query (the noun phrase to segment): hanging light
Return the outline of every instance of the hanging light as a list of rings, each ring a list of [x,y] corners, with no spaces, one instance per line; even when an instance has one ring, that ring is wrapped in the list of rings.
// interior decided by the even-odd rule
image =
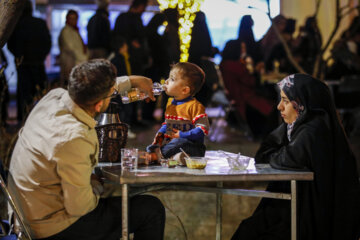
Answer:
[[[202,3],[205,0],[158,0],[160,10],[162,11],[168,8],[177,8],[179,15],[179,26],[180,50],[180,62],[185,62],[188,60],[189,54],[188,50],[190,46],[193,23],[195,18],[196,12],[198,12]]]

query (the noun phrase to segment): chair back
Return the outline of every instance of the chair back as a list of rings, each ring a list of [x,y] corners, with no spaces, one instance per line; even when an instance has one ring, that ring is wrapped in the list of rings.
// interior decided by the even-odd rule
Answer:
[[[8,189],[4,180],[2,176],[0,174],[0,183],[1,189],[5,196],[9,204],[13,210],[17,220],[19,221],[21,228],[20,232],[18,234],[18,238],[21,239],[27,239],[31,240],[30,230],[29,229],[25,223],[22,213],[15,203],[12,196],[8,190]],[[21,235],[23,235],[24,233],[25,237]]]

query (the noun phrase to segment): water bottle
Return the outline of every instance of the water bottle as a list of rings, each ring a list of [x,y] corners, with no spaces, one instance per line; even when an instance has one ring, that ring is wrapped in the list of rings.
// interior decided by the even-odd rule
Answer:
[[[148,95],[146,93],[142,92],[137,88],[132,88],[128,91],[125,91],[121,93],[120,93],[123,104],[127,104],[132,102],[144,100],[144,99],[148,98]],[[164,89],[164,85],[157,82],[156,82],[154,83],[153,84],[153,94],[156,96],[160,95],[161,93]]]
[[[156,96],[160,95],[162,92],[163,90],[164,92],[164,84],[161,84],[157,82],[156,82],[154,83],[153,84],[153,94]]]

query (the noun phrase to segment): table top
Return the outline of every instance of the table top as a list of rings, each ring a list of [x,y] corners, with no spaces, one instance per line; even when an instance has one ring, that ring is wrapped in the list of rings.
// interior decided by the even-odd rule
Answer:
[[[313,173],[308,171],[294,171],[280,170],[271,168],[269,164],[255,164],[254,159],[252,158],[246,170],[234,170],[229,167],[225,156],[217,151],[207,151],[205,156],[209,159],[205,168],[206,169],[190,169],[185,166],[177,166],[174,168],[170,168],[159,166],[149,166],[139,167],[135,170],[122,171],[120,164],[108,164],[100,163],[97,170],[100,170],[102,174],[108,181],[119,184],[152,183],[175,183],[198,182],[220,182],[243,181],[278,181],[301,180],[308,181],[313,180]]]

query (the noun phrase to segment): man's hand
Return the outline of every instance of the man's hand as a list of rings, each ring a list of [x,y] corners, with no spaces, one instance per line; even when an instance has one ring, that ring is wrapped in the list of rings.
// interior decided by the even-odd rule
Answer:
[[[101,196],[104,191],[103,183],[101,179],[96,175],[95,174],[91,174],[91,184],[93,191],[95,195]]]
[[[135,87],[146,93],[152,101],[154,101],[156,100],[153,94],[153,83],[151,79],[146,77],[133,75],[128,78],[130,78],[131,86],[134,87]]]
[[[153,142],[152,145],[154,145],[159,144],[157,145],[162,146],[162,143],[164,139],[164,134],[160,132],[158,132],[155,137]]]

